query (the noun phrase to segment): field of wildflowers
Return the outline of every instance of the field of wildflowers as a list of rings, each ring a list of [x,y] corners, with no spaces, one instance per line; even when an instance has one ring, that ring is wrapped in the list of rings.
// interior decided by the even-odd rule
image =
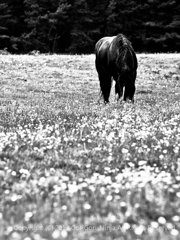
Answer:
[[[125,240],[176,240],[180,238],[180,54],[138,54],[139,65],[136,83],[135,104],[120,102],[115,102],[114,89],[112,89],[109,105],[97,104],[99,92],[99,84],[94,65],[94,55],[39,55],[35,56],[19,55],[0,55],[0,72],[1,76],[0,89],[0,240],[38,240],[71,239],[108,240],[112,239]]]

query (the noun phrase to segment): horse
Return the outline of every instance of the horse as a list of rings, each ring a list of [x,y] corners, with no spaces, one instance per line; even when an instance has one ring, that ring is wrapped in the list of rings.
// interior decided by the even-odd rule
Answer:
[[[95,64],[99,79],[100,85],[100,93],[101,91],[100,99],[102,95],[105,103],[105,104],[109,102],[109,98],[112,84],[112,76],[115,81],[115,94],[117,97],[117,101],[122,97],[123,93],[123,87],[124,89],[124,101],[131,100],[129,101],[134,102],[135,85],[135,81],[137,73],[138,64],[136,55],[131,43],[123,34],[118,34],[117,36],[107,37],[102,38],[96,43],[95,48],[95,53],[96,57],[95,60]]]

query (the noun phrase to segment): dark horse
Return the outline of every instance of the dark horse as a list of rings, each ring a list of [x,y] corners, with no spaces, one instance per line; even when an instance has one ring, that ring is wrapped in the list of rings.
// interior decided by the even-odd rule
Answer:
[[[101,95],[104,99],[104,102],[107,103],[109,102],[109,98],[111,87],[111,77],[113,77],[116,83],[115,86],[115,94],[118,95],[117,101],[122,97],[123,93],[123,87],[125,88],[124,95],[124,100],[130,100],[134,103],[135,84],[137,65],[138,65],[136,55],[130,41],[123,35],[119,33],[119,35],[111,37],[105,37],[101,39],[96,43],[95,50],[96,58],[95,62],[97,71],[99,76]]]

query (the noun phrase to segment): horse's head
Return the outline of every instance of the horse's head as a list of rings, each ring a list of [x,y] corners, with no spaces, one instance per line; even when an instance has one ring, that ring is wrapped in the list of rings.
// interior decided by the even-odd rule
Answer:
[[[124,96],[123,98],[125,102],[126,101],[130,100],[130,101],[134,102],[135,84],[136,72],[131,70],[126,70],[126,71],[119,73],[119,76],[116,83],[115,88],[115,93],[119,95],[119,98],[117,99],[121,98],[121,97],[123,93],[123,87],[125,87]]]
[[[117,81],[117,93],[121,93],[122,92],[122,88],[125,87],[124,95],[124,99],[125,101],[129,100],[133,102],[134,101],[135,85],[136,74],[137,64],[137,60],[136,55],[131,44],[129,40],[127,40],[122,34],[118,35],[116,39],[114,40],[116,49],[118,49],[116,52],[116,69],[118,77],[116,81]]]
[[[125,88],[124,97],[124,101],[130,100],[130,101],[134,102],[135,85],[136,73],[136,71],[131,70],[126,72],[125,73],[123,77],[123,80]]]

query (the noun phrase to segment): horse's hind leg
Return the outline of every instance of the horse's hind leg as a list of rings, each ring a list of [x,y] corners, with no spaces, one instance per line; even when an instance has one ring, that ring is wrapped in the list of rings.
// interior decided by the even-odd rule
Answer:
[[[99,76],[100,86],[103,98],[105,103],[108,103],[109,101],[110,92],[111,88],[111,76],[105,72],[101,71],[103,72],[98,72]]]

